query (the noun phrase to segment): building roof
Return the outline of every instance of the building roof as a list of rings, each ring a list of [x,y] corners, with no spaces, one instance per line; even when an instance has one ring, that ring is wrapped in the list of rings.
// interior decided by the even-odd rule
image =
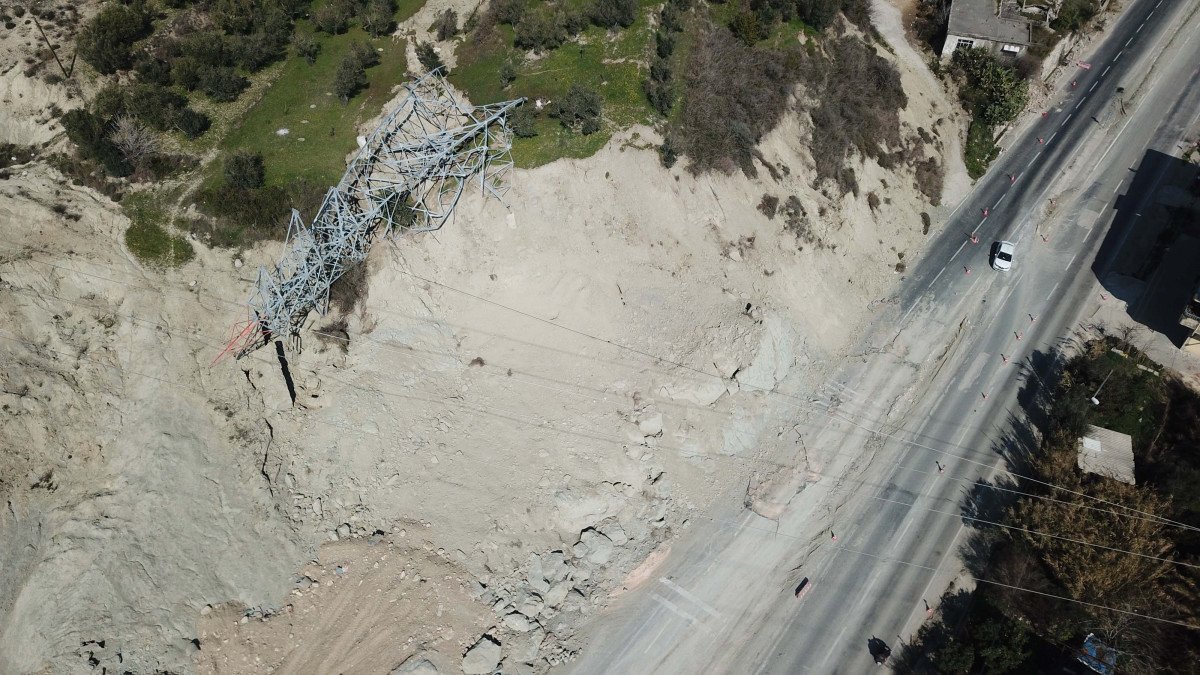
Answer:
[[[1019,10],[1005,6],[1004,0],[954,0],[951,7],[947,34],[983,39],[1003,43],[1026,45],[1032,44],[1032,23],[1021,17]]]
[[[1132,439],[1129,435],[1095,426],[1090,424],[1086,435],[1080,440],[1078,454],[1078,465],[1083,471],[1104,476],[1130,484],[1135,484],[1134,461],[1132,446]]]

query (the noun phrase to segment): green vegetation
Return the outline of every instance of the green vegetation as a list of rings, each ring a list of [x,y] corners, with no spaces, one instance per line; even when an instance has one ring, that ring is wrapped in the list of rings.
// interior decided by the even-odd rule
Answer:
[[[172,267],[181,265],[191,260],[194,256],[194,251],[191,245],[181,237],[172,235],[166,228],[166,212],[153,196],[145,193],[134,193],[126,196],[122,201],[122,206],[131,223],[125,234],[125,242],[130,251],[144,263],[159,267]]]
[[[1193,564],[1200,554],[1200,498],[1194,484],[1200,477],[1200,395],[1148,359],[1131,345],[1131,333],[1087,342],[1082,353],[1066,362],[1054,394],[1046,404],[1041,445],[1022,471],[1033,479],[1001,484],[1014,497],[1006,509],[987,501],[1001,493],[979,488],[965,509],[1006,525],[1005,529],[981,526],[969,548],[974,576],[996,583],[981,583],[975,592],[944,597],[942,618],[923,627],[913,648],[903,655],[903,666],[919,669],[924,664],[941,673],[1053,672],[1073,655],[1088,632],[1120,652],[1119,672],[1189,672],[1200,645],[1200,628],[1200,576]],[[1132,435],[1137,485],[1082,472],[1077,466],[1078,440],[1090,423]],[[1148,615],[1185,625],[1146,620],[1136,615]],[[1129,612],[1123,615],[1103,608],[1112,607]],[[1184,526],[1168,526],[1168,519]]]
[[[999,154],[999,148],[995,145],[993,128],[977,120],[973,120],[969,126],[966,144],[964,150],[964,159],[968,173],[972,179],[977,179],[985,174],[989,165]]]
[[[1099,11],[1099,3],[1094,0],[1064,0],[1055,19],[1049,23],[1052,29],[1059,32],[1077,32],[1087,24]]]
[[[981,177],[999,152],[993,141],[995,127],[1013,121],[1028,102],[1028,83],[1023,74],[1016,66],[1003,64],[993,54],[982,48],[956,49],[951,62],[951,73],[959,83],[960,98],[972,117],[964,158],[971,178]]]

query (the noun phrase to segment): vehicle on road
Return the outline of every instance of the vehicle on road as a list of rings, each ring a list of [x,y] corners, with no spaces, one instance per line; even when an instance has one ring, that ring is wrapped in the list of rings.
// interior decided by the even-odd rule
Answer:
[[[812,586],[808,577],[805,577],[796,588],[795,595],[797,599],[801,599],[808,593]]]
[[[991,251],[991,266],[998,271],[1007,271],[1011,269],[1012,265],[1015,246],[1012,242],[1006,241],[997,241],[993,243]]]

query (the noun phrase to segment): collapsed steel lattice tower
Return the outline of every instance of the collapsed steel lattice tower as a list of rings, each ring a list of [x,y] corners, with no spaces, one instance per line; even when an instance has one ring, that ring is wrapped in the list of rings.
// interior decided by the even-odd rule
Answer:
[[[283,258],[272,269],[260,268],[257,286],[249,302],[250,316],[226,349],[241,357],[272,341],[297,335],[312,309],[323,315],[328,309],[330,286],[352,266],[364,260],[374,237],[437,230],[448,218],[468,184],[477,177],[483,194],[499,197],[507,190],[500,178],[512,165],[507,115],[525,99],[473,107],[457,100],[445,80],[436,70],[407,85],[408,94],[365,140],[336,187],[330,188],[310,226],[304,226],[297,211],[292,212]]]

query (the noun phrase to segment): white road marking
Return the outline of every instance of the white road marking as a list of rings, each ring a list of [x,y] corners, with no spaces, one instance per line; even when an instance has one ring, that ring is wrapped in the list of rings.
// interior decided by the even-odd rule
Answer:
[[[945,271],[947,267],[943,267],[931,282],[928,288],[931,288]]]
[[[1082,98],[1077,104],[1074,109],[1078,110],[1086,100],[1086,97]]]
[[[1088,91],[1091,92],[1095,89],[1098,84],[1098,81],[1095,81],[1091,86]]]
[[[1114,63],[1119,60],[1119,59],[1123,54],[1123,50],[1119,51],[1113,60]]]
[[[1060,282],[1056,282],[1056,284],[1052,288],[1046,297],[1046,300],[1049,301],[1051,297],[1052,297]]]
[[[1055,136],[1057,135],[1057,131],[1056,131],[1047,139],[1047,143],[1048,143],[1054,140]]]
[[[1108,73],[1111,68],[1111,65],[1106,67],[1104,71],[1102,72],[1101,77],[1103,77]]]
[[[646,654],[655,647],[658,641],[667,628],[667,624],[664,622],[659,631],[652,640],[647,646],[643,653]]]
[[[1127,41],[1124,46],[1127,47],[1129,46],[1133,39],[1132,35]]]
[[[1060,126],[1060,127],[1065,126],[1070,119],[1073,115],[1073,113],[1070,113],[1064,121]]]
[[[993,209],[998,207],[1002,201],[1006,198],[1007,194],[1007,192],[1005,192],[997,201],[993,206]]]
[[[687,620],[690,625],[694,625],[697,621],[696,617],[693,616],[676,605],[669,600],[655,593],[651,593],[651,597],[656,601],[679,616]]]
[[[660,577],[660,582],[694,603],[707,613],[716,618],[720,618],[720,614],[713,608],[697,596],[665,577]]]
[[[1140,32],[1144,26],[1145,25],[1144,22],[1135,30],[1135,34]]]
[[[1076,252],[1068,262],[1066,266],[1068,270],[1072,264],[1075,260],[1078,254],[1078,252]]]
[[[1155,10],[1153,10],[1146,16],[1147,20],[1151,17],[1152,17],[1155,12]]]
[[[1113,196],[1116,197],[1119,195],[1120,191],[1121,188],[1125,179],[1126,178],[1122,178],[1121,180],[1114,191]]]
[[[952,261],[958,254],[962,252],[966,245],[966,244],[965,240],[951,257]]]

